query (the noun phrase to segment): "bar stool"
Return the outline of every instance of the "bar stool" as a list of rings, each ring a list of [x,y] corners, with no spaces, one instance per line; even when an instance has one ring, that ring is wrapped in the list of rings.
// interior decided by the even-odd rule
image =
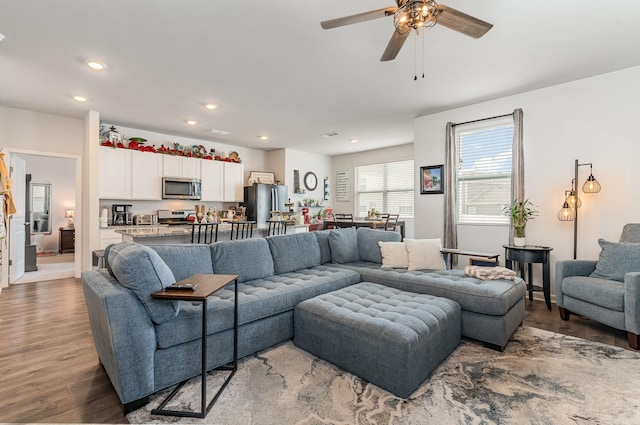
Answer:
[[[269,225],[268,232],[268,236],[286,234],[287,228],[287,222],[283,220],[266,220]]]
[[[230,240],[238,239],[251,238],[252,236],[253,228],[257,221],[237,221],[239,222],[231,221],[231,227]]]
[[[191,243],[200,243],[209,244],[217,241],[218,235],[218,223],[201,223],[195,224],[195,222],[192,226],[191,239]]]

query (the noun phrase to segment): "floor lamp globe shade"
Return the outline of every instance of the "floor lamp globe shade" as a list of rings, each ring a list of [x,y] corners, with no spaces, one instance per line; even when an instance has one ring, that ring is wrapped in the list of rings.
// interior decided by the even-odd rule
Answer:
[[[591,174],[586,181],[583,186],[582,189],[584,193],[596,193],[600,192],[601,188],[601,187],[600,183],[596,180],[592,174]]]
[[[582,202],[580,198],[577,196],[576,192],[572,190],[572,191],[569,192],[569,194],[566,199],[566,203],[568,203],[570,208],[579,208],[582,206]]]
[[[565,202],[562,208],[559,212],[557,216],[560,221],[573,221],[575,217],[573,209],[569,207],[568,203],[566,202]]]

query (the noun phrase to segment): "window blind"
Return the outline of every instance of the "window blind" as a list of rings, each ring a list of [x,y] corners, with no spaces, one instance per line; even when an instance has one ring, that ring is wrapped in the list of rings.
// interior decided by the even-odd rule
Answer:
[[[510,202],[512,156],[513,124],[510,118],[506,124],[503,119],[484,121],[481,126],[465,127],[456,128],[455,134],[457,146],[457,162],[458,166],[456,171],[457,189],[458,224],[500,224],[509,225],[508,217],[502,214],[502,207]]]
[[[405,218],[413,217],[414,205],[414,160],[409,160],[400,161],[355,167],[356,183],[356,216],[366,216],[369,210],[373,208],[378,212],[399,214]]]

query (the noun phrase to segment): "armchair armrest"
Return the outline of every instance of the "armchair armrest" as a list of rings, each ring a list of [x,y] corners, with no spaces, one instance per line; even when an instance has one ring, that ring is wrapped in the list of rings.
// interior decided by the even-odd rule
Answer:
[[[625,319],[625,327],[628,332],[631,332],[637,335],[640,334],[640,272],[630,272],[625,274],[624,281],[624,286],[625,290],[624,297]]]
[[[562,260],[556,262],[555,279],[556,303],[559,307],[564,307],[562,286],[562,282],[565,277],[572,276],[589,276],[596,268],[597,261],[593,260]]]

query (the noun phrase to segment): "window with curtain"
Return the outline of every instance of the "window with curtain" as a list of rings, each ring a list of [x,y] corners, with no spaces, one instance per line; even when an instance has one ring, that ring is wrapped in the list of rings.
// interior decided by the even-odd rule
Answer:
[[[356,207],[356,216],[366,216],[369,210],[374,209],[382,213],[388,213],[399,214],[405,218],[413,217],[414,205],[414,160],[408,160],[355,167]]]
[[[502,207],[511,202],[510,195],[512,164],[513,121],[510,117],[457,126],[455,130],[457,161],[456,179],[457,183],[457,197],[456,201],[458,218],[458,224],[478,224],[509,225],[509,218],[502,214]]]

